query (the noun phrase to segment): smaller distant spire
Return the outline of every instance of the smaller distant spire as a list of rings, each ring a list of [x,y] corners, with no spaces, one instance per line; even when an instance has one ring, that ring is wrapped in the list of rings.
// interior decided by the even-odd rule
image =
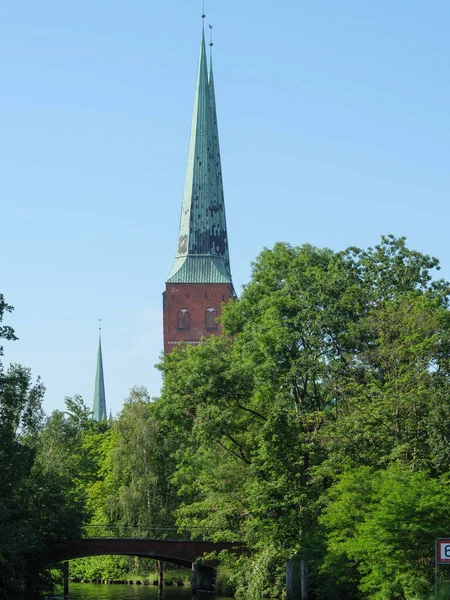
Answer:
[[[99,338],[97,358],[97,364],[95,381],[93,405],[93,414],[92,419],[95,421],[100,422],[107,419],[106,402],[102,356],[101,337],[101,319],[99,319]]]

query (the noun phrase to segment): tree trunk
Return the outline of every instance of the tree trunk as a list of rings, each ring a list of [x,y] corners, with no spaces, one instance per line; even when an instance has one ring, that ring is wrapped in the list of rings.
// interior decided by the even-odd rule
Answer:
[[[301,578],[301,600],[308,600],[308,596],[307,575],[307,568],[306,561],[302,558],[300,562]]]
[[[163,589],[164,581],[164,577],[163,579],[164,574],[163,569],[163,561],[159,560],[157,561],[158,579],[158,587],[161,591]]]
[[[286,560],[286,596],[287,600],[294,600],[294,592],[293,575],[294,567],[293,563],[293,559]]]
[[[64,596],[68,596],[69,594],[69,564],[67,561],[62,564],[63,580]]]
[[[198,567],[196,562],[192,563],[191,580],[192,593],[195,595],[197,593],[198,585]]]

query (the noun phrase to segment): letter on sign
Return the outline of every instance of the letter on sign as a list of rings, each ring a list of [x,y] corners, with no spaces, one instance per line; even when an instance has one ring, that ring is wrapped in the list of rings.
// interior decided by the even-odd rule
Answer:
[[[450,563],[450,539],[437,539],[437,563]]]

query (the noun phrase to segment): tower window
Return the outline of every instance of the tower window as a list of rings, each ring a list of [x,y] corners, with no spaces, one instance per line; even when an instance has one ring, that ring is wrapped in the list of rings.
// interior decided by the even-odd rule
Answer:
[[[207,308],[205,314],[205,325],[207,330],[213,330],[217,329],[217,324],[216,319],[218,315],[217,310],[214,308]]]
[[[186,309],[182,309],[178,311],[177,318],[177,326],[178,330],[186,330],[190,329],[190,314],[188,310]]]

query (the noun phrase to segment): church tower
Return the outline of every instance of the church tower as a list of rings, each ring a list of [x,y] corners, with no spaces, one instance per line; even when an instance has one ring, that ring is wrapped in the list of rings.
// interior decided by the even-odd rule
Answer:
[[[100,422],[107,419],[105,390],[103,368],[101,338],[101,325],[99,331],[99,336],[97,360],[97,364],[95,381],[93,405],[93,412],[92,419],[95,421]]]
[[[212,61],[211,57],[208,74],[204,30],[201,41],[197,80],[186,174],[176,257],[163,294],[164,350],[167,354],[181,341],[191,344],[198,344],[201,338],[220,333],[221,328],[216,319],[220,316],[222,304],[235,297],[230,267],[221,165]]]

